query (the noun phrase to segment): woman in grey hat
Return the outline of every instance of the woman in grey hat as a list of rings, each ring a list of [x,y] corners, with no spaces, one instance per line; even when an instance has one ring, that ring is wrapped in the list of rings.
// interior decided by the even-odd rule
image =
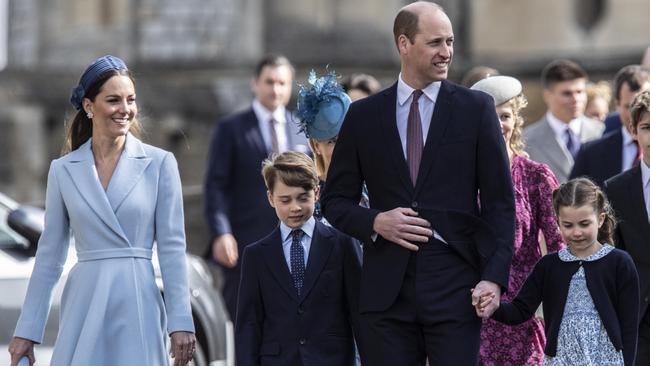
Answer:
[[[72,236],[76,250],[77,262],[69,273],[61,299],[59,330],[50,365],[59,366],[168,365],[167,334],[171,336],[171,352],[175,366],[183,366],[191,360],[195,342],[186,268],[184,222],[181,185],[176,161],[173,154],[141,142],[134,134],[139,129],[134,81],[124,62],[119,58],[108,55],[95,60],[84,72],[78,86],[73,90],[71,102],[78,111],[69,129],[65,155],[52,162],[48,176],[44,230],[40,238],[34,266],[21,314],[9,347],[12,366],[25,356],[31,366],[34,362],[33,344],[42,342],[54,286],[61,276]],[[157,286],[151,260],[155,240],[165,293],[164,301]]]
[[[502,301],[511,301],[518,292],[536,263],[547,252],[554,252],[564,247],[557,225],[552,205],[552,193],[559,185],[556,178],[547,166],[528,159],[522,140],[522,129],[524,122],[520,112],[528,104],[522,92],[522,85],[517,79],[507,76],[494,76],[479,81],[472,86],[473,89],[485,92],[493,97],[510,161],[516,208],[516,229],[508,291],[502,295]],[[534,318],[518,326],[508,326],[489,319],[484,320],[481,331],[480,365],[541,365],[544,358],[544,348],[546,342],[542,319]]]

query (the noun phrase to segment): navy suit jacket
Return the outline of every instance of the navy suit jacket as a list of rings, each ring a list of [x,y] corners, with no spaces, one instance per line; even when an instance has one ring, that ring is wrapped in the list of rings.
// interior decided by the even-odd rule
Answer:
[[[232,233],[238,242],[240,253],[244,246],[262,238],[278,224],[278,220],[273,209],[268,203],[265,186],[261,172],[261,164],[270,154],[264,142],[255,113],[252,109],[232,115],[218,122],[214,131],[210,147],[205,183],[205,213],[211,236],[210,244],[217,236],[227,233]],[[298,134],[298,128],[290,113],[287,113],[287,140],[290,150],[305,152],[309,151],[307,140],[302,134]],[[209,245],[206,256],[211,256],[211,249]]]
[[[238,366],[264,365],[354,366],[354,349],[353,332],[358,334],[357,308],[360,271],[360,258],[357,251],[357,244],[351,238],[317,221],[315,228],[307,263],[303,288],[299,297],[296,290],[283,253],[281,236],[279,227],[263,239],[244,248],[236,325],[236,350]]]
[[[618,222],[615,233],[615,243],[617,247],[628,252],[634,261],[639,275],[640,293],[641,297],[640,306],[640,317],[644,316],[648,310],[650,302],[650,248],[649,244],[650,232],[650,226],[644,200],[641,173],[641,169],[638,165],[610,179],[605,182],[605,191],[613,208]]]
[[[575,163],[570,175],[570,179],[583,176],[588,177],[602,187],[606,180],[622,172],[623,136],[621,128],[611,132],[599,139],[584,144],[576,157]]]
[[[384,91],[351,104],[338,138],[321,202],[325,216],[335,227],[365,243],[360,298],[360,311],[384,311],[394,302],[401,287],[411,251],[379,237],[373,242],[373,222],[378,213],[401,207],[411,207],[427,219],[457,253],[474,266],[481,277],[507,288],[514,236],[515,209],[509,164],[493,101],[488,95],[443,81],[436,101],[415,188],[411,180],[396,125],[397,83]],[[358,205],[364,180],[366,182],[370,205],[369,209]]]

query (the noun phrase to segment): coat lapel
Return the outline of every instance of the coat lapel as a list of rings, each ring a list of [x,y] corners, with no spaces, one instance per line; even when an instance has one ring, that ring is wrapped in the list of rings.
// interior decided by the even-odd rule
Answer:
[[[332,233],[325,229],[321,223],[317,221],[315,227],[312,240],[306,269],[304,282],[300,298],[301,302],[305,299],[313,287],[329,258],[332,249],[332,245],[330,240]]]
[[[570,170],[573,163],[573,159],[564,142],[559,141],[549,123],[544,116],[543,122],[544,122],[543,136],[542,141],[546,141],[546,146],[544,148],[550,160],[554,162],[555,166],[559,168],[567,177],[570,173]]]
[[[397,126],[396,114],[397,94],[397,82],[393,86],[383,91],[384,100],[381,107],[380,118],[380,128],[383,134],[385,145],[389,149],[389,154],[392,159],[396,169],[397,174],[402,182],[408,193],[412,195],[414,188],[410,176],[407,163],[405,159],[401,142]]]
[[[91,141],[90,139],[76,150],[70,153],[67,163],[64,165],[76,188],[90,207],[99,217],[104,223],[118,235],[128,241],[121,227],[104,191],[101,185],[95,165],[94,158],[91,149]]]
[[[415,190],[415,196],[422,189],[423,183],[426,179],[432,164],[435,159],[437,150],[447,127],[451,119],[451,99],[454,92],[453,86],[446,81],[442,81],[440,90],[435,105],[423,152],[418,174]]]
[[[265,249],[265,259],[268,267],[273,276],[285,291],[297,302],[298,300],[298,295],[293,283],[293,280],[289,271],[283,251],[281,234],[279,226],[278,226],[271,235],[262,242],[262,245]]]
[[[638,222],[640,226],[648,235],[650,238],[650,224],[648,221],[648,216],[645,205],[641,169],[639,165],[638,165],[631,169],[631,173],[629,176],[629,184],[628,186],[631,191],[629,204],[633,212],[637,212],[634,216],[638,218]]]
[[[265,158],[270,154],[263,139],[255,112],[251,109],[245,116],[242,122],[245,133],[250,146],[254,146],[257,151]]]
[[[126,140],[125,148],[120,158],[109,184],[106,194],[113,211],[116,213],[121,204],[131,191],[136,184],[142,177],[143,173],[151,162],[151,158],[147,157],[143,147],[141,141],[128,133]]]

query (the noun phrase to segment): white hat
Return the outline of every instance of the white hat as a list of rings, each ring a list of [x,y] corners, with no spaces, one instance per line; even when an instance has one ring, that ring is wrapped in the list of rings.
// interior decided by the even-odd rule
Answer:
[[[516,78],[508,76],[493,76],[481,80],[475,83],[470,89],[482,91],[493,97],[496,106],[500,105],[522,93],[522,85]]]

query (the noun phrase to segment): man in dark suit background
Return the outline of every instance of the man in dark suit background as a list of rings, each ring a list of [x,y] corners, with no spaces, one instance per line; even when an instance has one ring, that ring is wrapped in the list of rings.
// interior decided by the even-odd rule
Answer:
[[[639,93],[650,88],[650,72],[639,65],[629,65],[624,67],[615,75],[614,84],[616,110],[622,122],[622,126],[597,140],[591,141],[583,145],[577,156],[569,179],[581,176],[587,176],[601,186],[608,179],[631,168],[640,158],[640,149],[630,133],[630,127],[631,117],[629,109],[632,102]]]
[[[325,216],[335,227],[365,243],[360,295],[361,348],[363,362],[372,365],[422,365],[426,356],[432,365],[476,365],[478,360],[480,320],[471,304],[483,293],[496,294],[483,316],[489,316],[497,306],[502,288],[507,287],[514,232],[514,203],[508,159],[492,99],[484,93],[470,90],[445,81],[452,58],[454,37],[450,20],[438,4],[418,1],[402,8],[395,19],[394,34],[401,61],[401,71],[397,83],[383,91],[354,103],[350,107],[335,147],[322,202]],[[368,186],[370,209],[358,205],[364,180]]]
[[[205,213],[211,236],[210,245],[205,255],[218,263],[223,268],[224,278],[223,296],[231,318],[235,319],[236,305],[240,274],[239,255],[246,245],[260,239],[277,226],[278,220],[272,209],[266,203],[266,189],[260,173],[262,161],[272,153],[279,153],[289,150],[308,152],[307,140],[298,133],[298,126],[293,122],[292,115],[285,108],[290,99],[294,72],[293,66],[285,56],[269,55],[260,60],[255,70],[255,76],[250,85],[255,96],[251,108],[227,117],[217,122],[210,146],[205,183]]]

